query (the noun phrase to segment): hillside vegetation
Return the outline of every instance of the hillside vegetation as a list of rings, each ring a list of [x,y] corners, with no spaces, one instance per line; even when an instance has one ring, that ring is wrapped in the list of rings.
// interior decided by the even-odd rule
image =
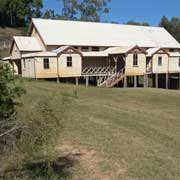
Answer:
[[[18,113],[20,117],[24,119],[35,118],[47,121],[51,120],[56,117],[60,121],[61,125],[59,141],[54,147],[57,152],[57,157],[61,166],[55,170],[59,173],[61,177],[66,179],[115,180],[180,180],[180,91],[174,91],[151,89],[108,89],[68,85],[50,82],[36,81],[25,81],[24,85],[28,93],[21,98],[22,106],[18,108]],[[53,114],[49,120],[43,119],[43,115],[42,106],[48,107],[49,111]],[[41,174],[37,174],[37,170],[31,168],[33,179],[42,179]],[[62,119],[62,103],[65,104],[64,114]],[[38,123],[35,128],[39,128]]]
[[[0,58],[4,57],[9,55],[9,51],[12,41],[12,37],[17,35],[21,35],[25,34],[23,29],[22,28],[18,29],[19,28],[15,29],[17,28],[0,28]]]

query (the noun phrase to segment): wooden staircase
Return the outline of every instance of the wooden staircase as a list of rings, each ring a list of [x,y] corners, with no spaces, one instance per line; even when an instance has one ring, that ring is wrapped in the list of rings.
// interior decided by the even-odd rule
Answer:
[[[121,69],[120,71],[110,76],[104,77],[101,79],[100,80],[98,83],[98,86],[101,87],[108,87],[108,88],[112,87],[116,85],[121,81],[123,80],[125,76],[124,71],[124,69]]]

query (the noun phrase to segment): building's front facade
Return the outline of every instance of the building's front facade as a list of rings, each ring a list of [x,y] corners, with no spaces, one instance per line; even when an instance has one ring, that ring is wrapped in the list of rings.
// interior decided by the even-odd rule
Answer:
[[[159,87],[158,78],[159,74],[165,75],[165,87],[169,88],[170,74],[180,74],[180,45],[164,28],[123,25],[96,23],[69,21],[53,20],[33,19],[28,32],[28,37],[14,37],[14,40],[12,44],[10,57],[4,59],[9,61],[13,68],[15,73],[29,78],[44,79],[55,78],[58,80],[72,78],[76,79],[77,84],[79,78],[87,80],[86,81],[87,86],[91,78],[99,86],[103,86],[112,87],[116,85],[127,87],[129,82],[133,79],[134,88],[138,86],[138,80],[140,76],[144,76],[144,87],[148,87],[148,76],[154,77],[154,86]],[[179,85],[180,87],[180,81],[178,81]]]

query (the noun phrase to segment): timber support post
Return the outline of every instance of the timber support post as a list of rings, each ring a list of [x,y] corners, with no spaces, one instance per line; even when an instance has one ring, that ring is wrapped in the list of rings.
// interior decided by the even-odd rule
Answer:
[[[159,86],[158,78],[158,74],[156,72],[155,77],[155,87],[158,88]]]
[[[170,88],[169,87],[169,75],[170,74],[166,73],[166,89]]]
[[[86,86],[89,86],[89,77],[87,75],[86,80]]]
[[[57,82],[59,85],[60,82],[59,77],[57,77]]]
[[[134,76],[134,88],[137,88],[137,76]]]
[[[180,72],[179,74],[179,91],[180,89]]]
[[[80,85],[79,84],[79,78],[77,76],[75,79],[76,86]]]
[[[148,88],[149,86],[149,80],[148,82],[149,78],[148,80],[148,74],[145,74],[144,77],[144,88]]]
[[[127,88],[127,76],[125,76],[124,79],[124,88]]]

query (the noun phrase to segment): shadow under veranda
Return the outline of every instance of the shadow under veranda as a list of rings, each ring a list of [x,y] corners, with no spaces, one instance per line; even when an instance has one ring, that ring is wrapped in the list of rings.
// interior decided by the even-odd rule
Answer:
[[[5,179],[7,180],[12,179],[10,180],[19,179],[44,179],[71,179],[72,175],[72,169],[75,165],[79,163],[79,159],[81,155],[80,153],[78,154],[70,154],[63,156],[58,157],[55,161],[51,162],[44,161],[25,163],[21,169],[15,169],[7,170],[1,174],[0,175],[0,179]]]

